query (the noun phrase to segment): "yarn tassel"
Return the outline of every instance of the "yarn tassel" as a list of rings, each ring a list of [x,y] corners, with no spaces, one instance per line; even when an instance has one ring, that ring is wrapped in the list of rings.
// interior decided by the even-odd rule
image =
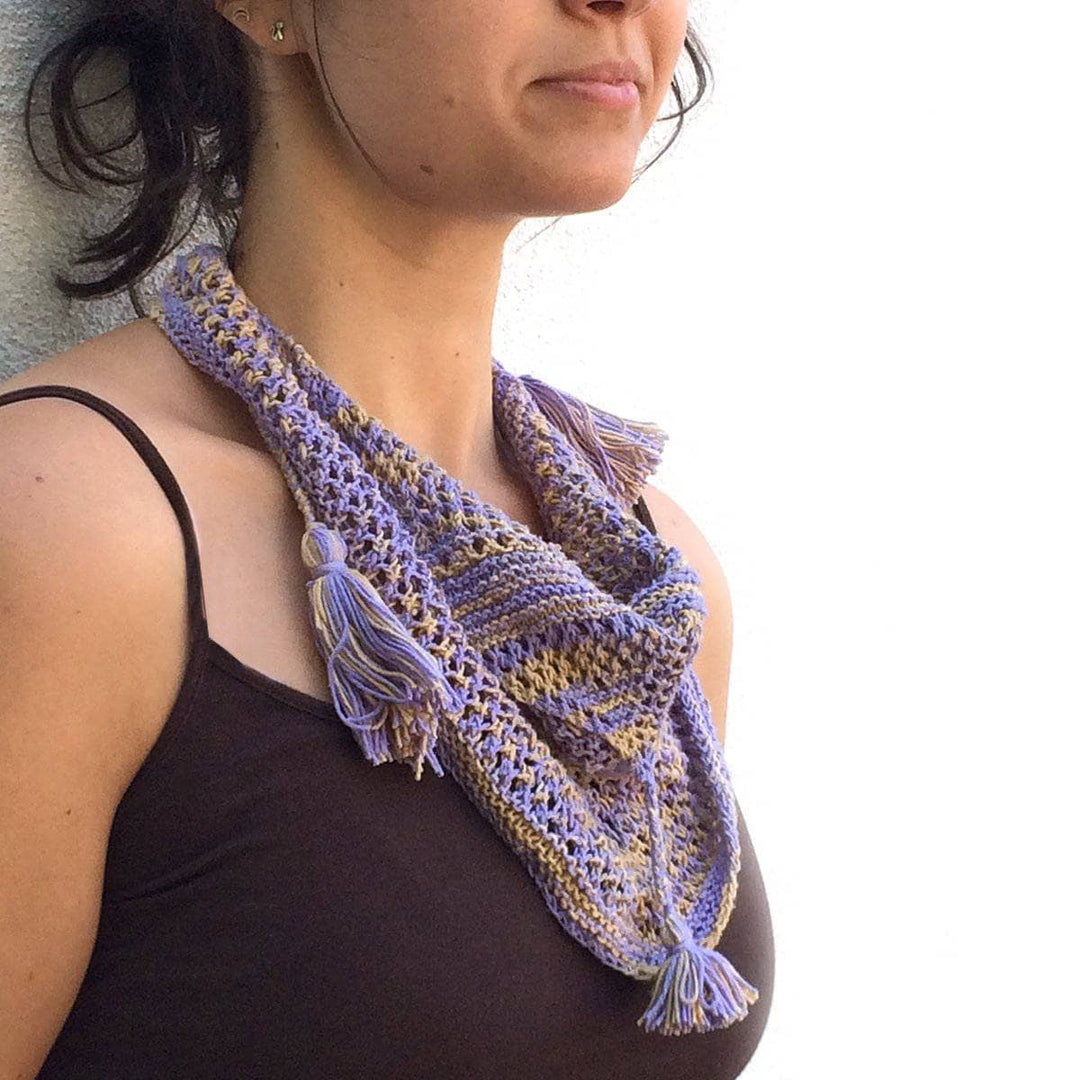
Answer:
[[[526,385],[546,419],[561,430],[609,488],[629,504],[636,499],[644,479],[656,470],[660,461],[662,449],[668,438],[667,432],[654,423],[625,419],[581,400],[529,374],[523,374],[519,377]]]
[[[709,1031],[726,1027],[746,1017],[749,1005],[758,1000],[758,991],[740,975],[723,955],[696,942],[684,920],[668,915],[667,927],[678,938],[658,971],[648,1009],[636,1022],[650,1032],[659,1030],[664,1035]]]
[[[340,533],[319,522],[310,523],[301,541],[302,558],[313,575],[307,586],[311,605],[311,620],[321,654],[326,659],[330,686],[336,709],[371,762],[376,765],[392,761],[413,762],[416,779],[420,780],[425,759],[440,777],[444,772],[433,750],[440,707],[461,704],[434,657],[421,647],[385,603],[366,577],[344,561],[348,549]]]

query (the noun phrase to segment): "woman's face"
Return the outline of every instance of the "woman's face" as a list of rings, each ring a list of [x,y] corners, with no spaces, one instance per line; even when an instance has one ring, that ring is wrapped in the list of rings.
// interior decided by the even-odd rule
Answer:
[[[687,0],[627,0],[621,3],[580,0],[291,0],[292,32],[298,48],[306,52],[325,99],[325,108],[349,168],[376,181],[352,137],[362,146],[396,193],[410,201],[482,217],[545,216],[580,212],[611,205],[627,191],[641,144],[665,100],[685,38]],[[639,103],[618,110],[600,107],[535,84],[537,80],[569,68],[625,58],[637,61],[642,75]],[[349,135],[326,88],[327,82],[354,136]]]

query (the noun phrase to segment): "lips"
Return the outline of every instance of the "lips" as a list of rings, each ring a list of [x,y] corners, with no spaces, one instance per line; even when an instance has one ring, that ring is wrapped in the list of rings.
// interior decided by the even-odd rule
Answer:
[[[570,80],[557,79],[538,81],[537,86],[547,92],[555,92],[568,101],[576,100],[610,108],[623,109],[636,105],[640,100],[640,93],[636,84],[628,81],[611,83],[595,80]]]
[[[588,82],[618,83],[633,82],[642,90],[643,74],[638,65],[630,59],[616,59],[578,68],[557,72],[543,77],[537,81],[545,82],[552,81]]]

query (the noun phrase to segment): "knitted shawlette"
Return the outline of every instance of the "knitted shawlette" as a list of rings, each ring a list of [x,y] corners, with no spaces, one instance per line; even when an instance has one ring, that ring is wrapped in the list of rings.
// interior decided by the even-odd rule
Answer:
[[[514,376],[492,357],[493,418],[536,497],[550,540],[538,536],[464,486],[350,399],[293,338],[273,325],[246,297],[217,245],[201,243],[177,257],[151,315],[186,360],[242,397],[308,523],[298,552],[309,569],[310,618],[336,710],[371,763],[407,763],[420,781],[425,763],[441,778],[444,764],[494,830],[517,853],[560,926],[604,963],[653,987],[639,1025],[666,1035],[713,1030],[743,1019],[759,994],[715,948],[734,908],[740,859],[737,811],[725,757],[691,661],[698,650],[706,611],[699,577],[676,548],[649,530],[630,510],[667,437],[656,425],[619,419],[529,376]]]

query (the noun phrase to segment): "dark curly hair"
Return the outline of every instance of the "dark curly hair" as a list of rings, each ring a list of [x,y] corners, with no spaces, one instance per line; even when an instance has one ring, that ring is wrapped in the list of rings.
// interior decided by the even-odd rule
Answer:
[[[66,297],[84,300],[110,296],[126,290],[138,315],[146,314],[134,290],[139,280],[185,240],[205,206],[231,258],[232,242],[224,243],[230,230],[234,239],[252,156],[255,77],[239,30],[218,14],[209,0],[86,0],[90,12],[73,34],[53,46],[35,67],[26,93],[23,118],[27,144],[39,172],[63,190],[89,194],[75,173],[114,187],[135,187],[136,193],[120,223],[100,235],[86,238],[75,265],[120,262],[99,280],[81,283],[53,274],[53,283]],[[658,120],[678,120],[675,129],[656,157],[635,175],[635,180],[668,150],[682,130],[684,115],[702,99],[713,71],[700,39],[689,23],[684,43],[698,86],[687,104],[676,75],[671,85],[679,110]],[[130,130],[120,139],[100,146],[82,121],[79,110],[112,99],[129,89],[133,106]],[[129,81],[105,97],[84,104],[76,102],[76,85],[84,68],[101,53],[118,53],[126,63]],[[37,153],[31,123],[36,86],[54,64],[47,114],[67,181],[50,172]],[[143,151],[139,169],[125,168],[115,156],[140,138]],[[177,239],[171,239],[184,199],[195,197],[194,216]],[[316,54],[325,78],[316,24]]]

